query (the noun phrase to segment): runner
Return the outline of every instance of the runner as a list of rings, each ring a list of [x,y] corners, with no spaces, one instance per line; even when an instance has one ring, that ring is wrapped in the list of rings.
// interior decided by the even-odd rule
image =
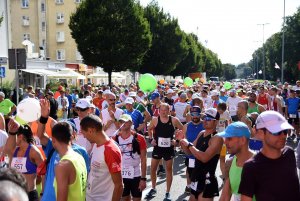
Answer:
[[[223,141],[221,137],[215,136],[216,132],[217,121],[219,118],[219,114],[216,109],[210,108],[205,111],[205,115],[203,119],[204,130],[200,132],[194,143],[188,142],[187,138],[180,141],[181,146],[186,154],[193,155],[196,159],[195,163],[195,167],[192,173],[191,178],[191,187],[192,191],[191,192],[190,201],[210,200],[212,201],[214,197],[219,195],[217,178],[215,177],[215,173],[221,149],[222,149]]]
[[[119,122],[124,125],[120,129],[119,134],[113,138],[118,144],[122,153],[122,175],[123,179],[124,189],[122,197],[122,200],[126,201],[130,201],[132,196],[134,201],[140,201],[142,196],[142,192],[146,187],[146,181],[147,159],[147,147],[145,139],[142,135],[138,134],[131,130],[133,122],[132,118],[128,114],[124,114],[120,116]]]
[[[179,99],[179,101],[174,104],[172,110],[172,116],[176,116],[180,121],[183,124],[187,123],[186,122],[186,117],[184,117],[184,111],[186,107],[188,104],[186,103],[187,99],[187,97],[186,93],[181,93]]]
[[[225,143],[228,153],[234,156],[229,159],[226,163],[225,182],[220,199],[220,201],[230,201],[233,194],[234,200],[240,200],[240,195],[238,194],[239,184],[240,186],[241,175],[244,163],[253,156],[253,153],[248,149],[250,136],[250,131],[247,125],[242,122],[234,122],[227,127],[225,131],[217,134],[219,136],[225,138]]]
[[[140,111],[136,109],[133,108],[134,100],[133,98],[129,97],[124,101],[125,103],[126,109],[124,110],[124,114],[128,114],[132,119],[134,130],[139,133],[142,133],[144,129],[145,124],[144,123],[144,117]]]
[[[171,200],[170,195],[170,191],[172,183],[173,175],[173,159],[175,155],[174,146],[175,142],[174,137],[175,128],[182,130],[182,125],[178,119],[169,115],[169,105],[166,103],[162,103],[159,110],[160,113],[159,117],[154,117],[150,123],[150,125],[148,129],[149,133],[149,139],[151,139],[151,144],[154,146],[152,154],[151,167],[151,176],[152,188],[146,196],[148,198],[153,198],[156,194],[156,172],[160,159],[164,159],[166,166],[166,180],[167,185],[165,199],[163,200]],[[155,131],[155,135],[153,137],[153,130]]]
[[[90,142],[94,144],[91,154],[91,169],[88,175],[87,189],[86,194],[86,201],[98,201],[103,200],[120,201],[122,195],[123,189],[123,185],[121,171],[121,153],[119,148],[112,139],[107,136],[103,130],[103,126],[102,122],[100,118],[94,115],[88,115],[81,120],[80,124],[82,133]]]
[[[242,173],[240,186],[238,191],[241,195],[241,201],[251,201],[253,196],[259,201],[271,200],[276,201],[288,200],[289,201],[300,201],[300,190],[296,167],[296,163],[294,151],[290,148],[285,146],[286,140],[286,136],[289,130],[293,128],[280,113],[273,111],[265,111],[258,116],[256,123],[257,135],[263,140],[263,146],[260,152],[255,156],[244,164]]]
[[[250,95],[249,93],[248,103],[249,101],[247,113],[250,114],[255,112],[259,114],[263,112],[264,110],[265,112],[265,108],[260,104],[256,102],[257,97],[254,91],[251,91]]]
[[[229,93],[230,96],[228,98],[226,102],[232,121],[238,121],[237,112],[237,108],[239,101],[243,100],[241,98],[236,96],[236,90],[232,89],[231,89]]]
[[[262,105],[265,109],[265,110],[269,110],[271,103],[270,104],[270,99],[269,95],[265,92],[266,90],[267,89],[263,86],[262,85],[259,89],[259,94],[257,100],[258,103]]]
[[[292,139],[292,141],[295,137],[299,137],[299,115],[298,110],[300,102],[300,98],[296,97],[296,94],[294,90],[290,90],[290,96],[286,101],[286,109],[285,114],[286,112],[286,118],[287,118],[289,123],[293,126],[295,130],[293,134],[291,135]]]

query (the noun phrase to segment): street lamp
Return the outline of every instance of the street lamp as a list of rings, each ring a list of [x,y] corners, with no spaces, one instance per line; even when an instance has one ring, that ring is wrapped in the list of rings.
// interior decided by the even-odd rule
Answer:
[[[263,78],[265,81],[265,56],[264,41],[264,29],[265,25],[271,24],[269,23],[264,23],[262,24],[258,24],[256,25],[262,26],[263,30]]]
[[[285,39],[284,41],[285,33],[285,0],[284,1],[284,5],[283,20],[282,35],[282,56],[281,71],[281,82],[283,85],[283,81],[284,65],[284,51]]]

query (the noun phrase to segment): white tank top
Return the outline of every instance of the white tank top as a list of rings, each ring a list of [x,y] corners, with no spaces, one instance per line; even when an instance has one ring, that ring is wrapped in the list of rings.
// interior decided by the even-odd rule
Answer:
[[[109,114],[108,109],[105,109],[101,111],[103,123],[103,125],[106,125],[109,120],[112,120],[111,116]],[[105,131],[106,134],[110,137],[114,137],[117,133],[116,134],[117,128],[115,125],[116,124],[111,124],[111,126],[106,130]],[[124,113],[122,109],[116,108],[116,110],[114,114],[115,119],[117,119],[118,120],[123,113]]]
[[[78,131],[77,133],[77,137],[73,142],[85,148],[88,153],[90,153],[92,148],[92,147],[91,143],[87,140],[81,132],[80,126],[80,122],[79,117],[78,117],[74,119],[75,125]]]

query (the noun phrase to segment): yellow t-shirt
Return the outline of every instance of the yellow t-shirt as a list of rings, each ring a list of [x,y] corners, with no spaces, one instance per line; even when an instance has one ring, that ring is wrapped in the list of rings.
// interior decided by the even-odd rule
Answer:
[[[11,110],[11,109],[15,104],[13,102],[8,99],[4,99],[1,103],[0,101],[0,113],[4,114],[2,115],[7,115]]]

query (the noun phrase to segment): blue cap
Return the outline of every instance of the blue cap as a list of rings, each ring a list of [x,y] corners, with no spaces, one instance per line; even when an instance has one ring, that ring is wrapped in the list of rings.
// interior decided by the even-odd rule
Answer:
[[[192,106],[194,107],[190,108],[190,113],[199,113],[200,115],[201,111],[201,108],[198,106]]]
[[[237,122],[232,123],[222,132],[217,134],[218,136],[226,138],[233,137],[243,137],[250,138],[250,131],[248,127],[245,123],[239,121]]]
[[[75,121],[72,119],[63,119],[58,122],[65,122],[69,123],[73,130],[74,131],[77,133],[78,131],[76,127]]]
[[[150,100],[154,100],[154,99],[159,97],[160,96],[159,93],[155,92],[153,93],[152,94],[150,98]]]

